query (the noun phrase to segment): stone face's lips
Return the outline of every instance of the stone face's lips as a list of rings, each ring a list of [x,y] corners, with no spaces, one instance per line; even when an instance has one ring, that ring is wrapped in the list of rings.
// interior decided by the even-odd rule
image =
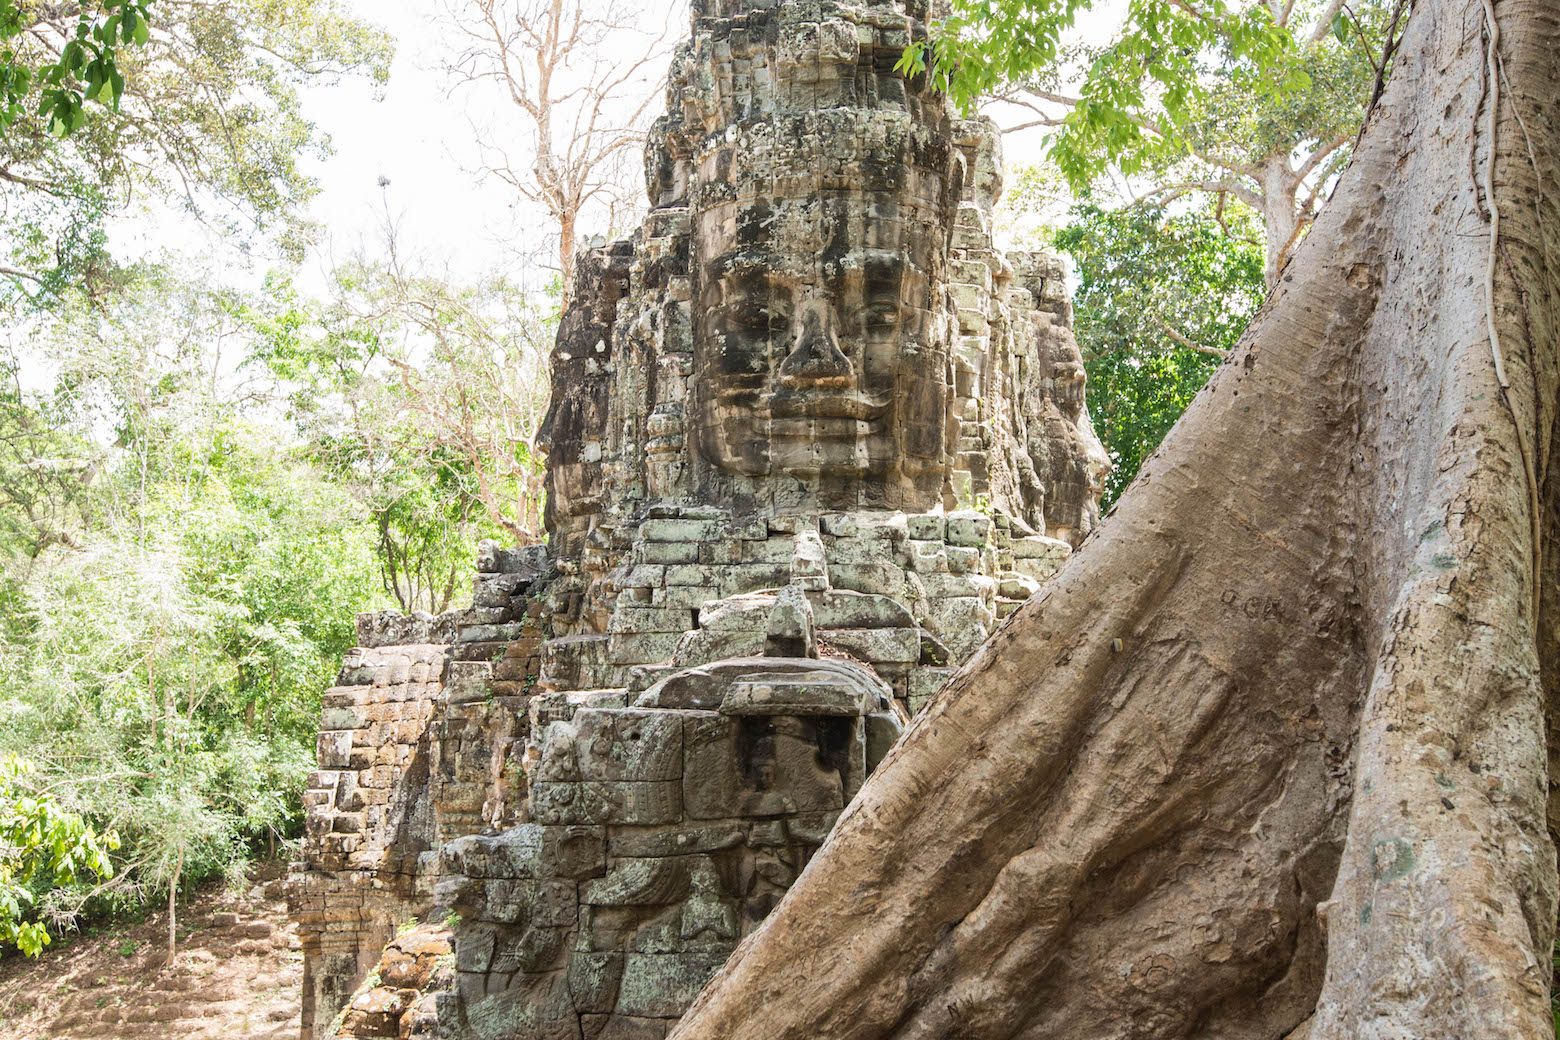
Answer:
[[[888,402],[875,399],[865,394],[822,391],[807,391],[781,390],[770,397],[770,415],[775,418],[843,418],[870,421],[882,418],[888,410]]]
[[[714,394],[710,403],[748,413],[756,421],[768,418],[839,418],[875,422],[884,418],[889,408],[889,400],[855,392],[843,392],[827,389],[798,390],[789,388],[769,391],[748,387],[736,387],[722,390]]]
[[[775,418],[768,428],[769,440],[777,447],[791,442],[863,445],[883,434],[883,424],[845,418],[815,417]],[[864,457],[852,461],[853,468],[864,465],[868,459]]]

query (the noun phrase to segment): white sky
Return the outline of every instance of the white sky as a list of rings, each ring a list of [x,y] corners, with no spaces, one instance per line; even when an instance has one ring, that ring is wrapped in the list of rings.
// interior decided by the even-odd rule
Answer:
[[[525,158],[524,124],[506,100],[488,86],[484,95],[469,87],[451,97],[447,77],[437,65],[452,44],[450,30],[435,18],[439,6],[426,0],[348,0],[361,17],[388,30],[396,39],[396,55],[385,99],[376,102],[370,84],[351,80],[305,93],[305,111],[330,135],[335,152],[328,160],[308,167],[322,188],[312,211],[328,230],[328,250],[337,254],[363,246],[371,251],[382,242],[386,200],[398,227],[398,241],[436,266],[449,265],[453,273],[469,275],[499,268],[519,279],[525,266],[517,257],[540,248],[548,230],[541,212],[517,200],[511,188],[482,180],[471,171],[478,158],[473,142],[473,122],[478,122]],[[377,183],[382,176],[391,182],[383,195]],[[583,235],[606,230],[583,225]]]
[[[371,250],[381,243],[386,204],[398,224],[402,242],[469,273],[489,267],[488,258],[501,247],[500,233],[511,221],[513,198],[501,186],[483,185],[462,169],[454,151],[470,134],[461,106],[448,96],[442,76],[435,68],[437,28],[432,18],[433,6],[424,0],[352,0],[360,16],[388,30],[396,39],[396,55],[383,100],[375,100],[373,86],[359,79],[347,79],[335,85],[311,89],[304,94],[304,110],[330,136],[335,153],[326,161],[308,166],[322,189],[312,208],[315,217],[327,227],[328,249],[339,254],[362,246]],[[381,176],[391,181],[385,190],[377,186]]]

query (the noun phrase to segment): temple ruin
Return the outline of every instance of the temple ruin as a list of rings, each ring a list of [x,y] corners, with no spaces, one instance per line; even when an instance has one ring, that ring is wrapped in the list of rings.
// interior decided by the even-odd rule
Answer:
[[[584,248],[557,341],[547,433],[547,547],[482,550],[471,608],[438,617],[365,616],[336,686],[327,691],[303,855],[290,881],[306,959],[303,1036],[660,1040],[738,943],[773,908],[915,712],[1094,527],[1106,462],[1084,411],[1084,379],[1057,257],[995,250],[990,221],[1001,187],[1000,142],[989,122],[957,118],[941,95],[893,70],[907,43],[924,36],[928,0],[694,0],[691,39],[679,50],[645,160],[650,211],[632,239]]]

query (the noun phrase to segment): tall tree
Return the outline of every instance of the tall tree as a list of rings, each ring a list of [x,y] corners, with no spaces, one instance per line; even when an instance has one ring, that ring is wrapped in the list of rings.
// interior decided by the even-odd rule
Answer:
[[[136,902],[232,867],[301,826],[301,785],[313,756],[321,693],[353,639],[353,616],[372,603],[372,559],[368,520],[346,491],[287,453],[262,390],[236,374],[234,299],[159,271],[146,272],[104,300],[69,290],[58,308],[17,332],[32,377],[0,394],[0,721],[0,758],[17,754],[36,764],[23,789],[50,793],[60,807],[123,836],[116,876],[100,888],[117,900]],[[24,920],[68,917],[88,895],[63,884],[44,892]]]
[[[643,190],[639,164],[652,103],[658,99],[668,57],[669,9],[631,0],[451,0],[446,11],[465,46],[447,65],[455,82],[475,86],[495,84],[512,109],[521,129],[518,135],[506,123],[495,131],[473,128],[483,158],[481,172],[509,186],[521,199],[545,209],[557,238],[556,255],[565,307],[571,286],[580,217],[590,205],[598,208],[605,228],[620,227],[639,205]]]
[[[254,337],[250,358],[289,389],[289,416],[306,442],[306,453],[358,496],[378,528],[378,556],[386,590],[404,610],[445,610],[464,589],[478,538],[499,537],[523,545],[542,540],[543,468],[536,435],[546,407],[546,364],[557,322],[553,305],[498,277],[463,284],[400,254],[393,229],[388,227],[383,259],[356,258],[335,268],[329,300],[308,299],[285,277],[272,277],[265,293],[242,310]]]
[[[1405,5],[1394,0],[1255,0],[1211,3],[1150,1],[1129,4],[1122,26],[1106,45],[1056,49],[1052,29],[1070,24],[1078,3],[1005,8],[996,4],[994,31],[984,31],[980,17],[994,6],[962,1],[942,29],[939,45],[968,66],[952,85],[958,94],[970,83],[1028,111],[1011,128],[1056,127],[1054,158],[1078,190],[1111,166],[1131,176],[1139,197],[1162,204],[1190,194],[1212,198],[1218,211],[1236,201],[1261,214],[1267,253],[1264,272],[1270,287],[1322,205],[1333,180],[1346,161],[1366,109],[1388,68]],[[1069,87],[1061,70],[1071,63],[1051,58],[1068,57],[1084,66],[1078,85]],[[1039,62],[1040,70],[998,87],[1002,77]]]
[[[306,225],[305,205],[316,189],[298,160],[327,147],[326,139],[300,109],[299,86],[350,74],[386,79],[390,47],[387,36],[349,15],[335,0],[154,0],[143,45],[120,51],[114,74],[122,77],[123,93],[115,105],[76,106],[71,133],[61,138],[59,112],[17,104],[9,114],[0,166],[0,270],[18,292],[49,298],[72,286],[102,292],[123,278],[109,252],[108,221],[131,205],[153,204],[187,212],[236,240],[275,230],[284,246],[298,250]],[[77,35],[80,6],[71,4],[25,4],[29,26],[6,42],[17,63],[44,67],[58,63]],[[84,68],[61,79],[90,89]]]
[[[1257,319],[1090,543],[980,651],[920,716],[860,793],[788,896],[723,969],[672,1035],[676,1040],[912,1037],[1547,1038],[1557,889],[1551,780],[1560,764],[1560,551],[1560,477],[1550,463],[1560,435],[1560,127],[1560,21],[1548,0],[1422,1],[1414,6],[1397,66],[1340,186]]]

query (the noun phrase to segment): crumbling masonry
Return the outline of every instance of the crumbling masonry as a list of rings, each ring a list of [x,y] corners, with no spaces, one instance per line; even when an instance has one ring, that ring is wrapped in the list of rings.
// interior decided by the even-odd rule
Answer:
[[[634,238],[584,250],[553,358],[546,548],[483,551],[471,609],[436,618],[365,617],[338,684],[326,694],[318,764],[307,791],[308,837],[291,885],[305,946],[304,1036],[660,1040],[718,966],[779,900],[911,716],[1094,527],[1105,460],[1083,408],[1083,375],[1057,259],[994,250],[989,223],[1001,186],[998,140],[988,123],[955,119],[941,95],[893,70],[907,43],[925,35],[926,0],[694,0],[692,36],[673,64],[667,108],[646,149],[650,212]],[[439,957],[445,922],[453,929],[453,957]],[[413,917],[426,925],[411,937],[395,935]]]

